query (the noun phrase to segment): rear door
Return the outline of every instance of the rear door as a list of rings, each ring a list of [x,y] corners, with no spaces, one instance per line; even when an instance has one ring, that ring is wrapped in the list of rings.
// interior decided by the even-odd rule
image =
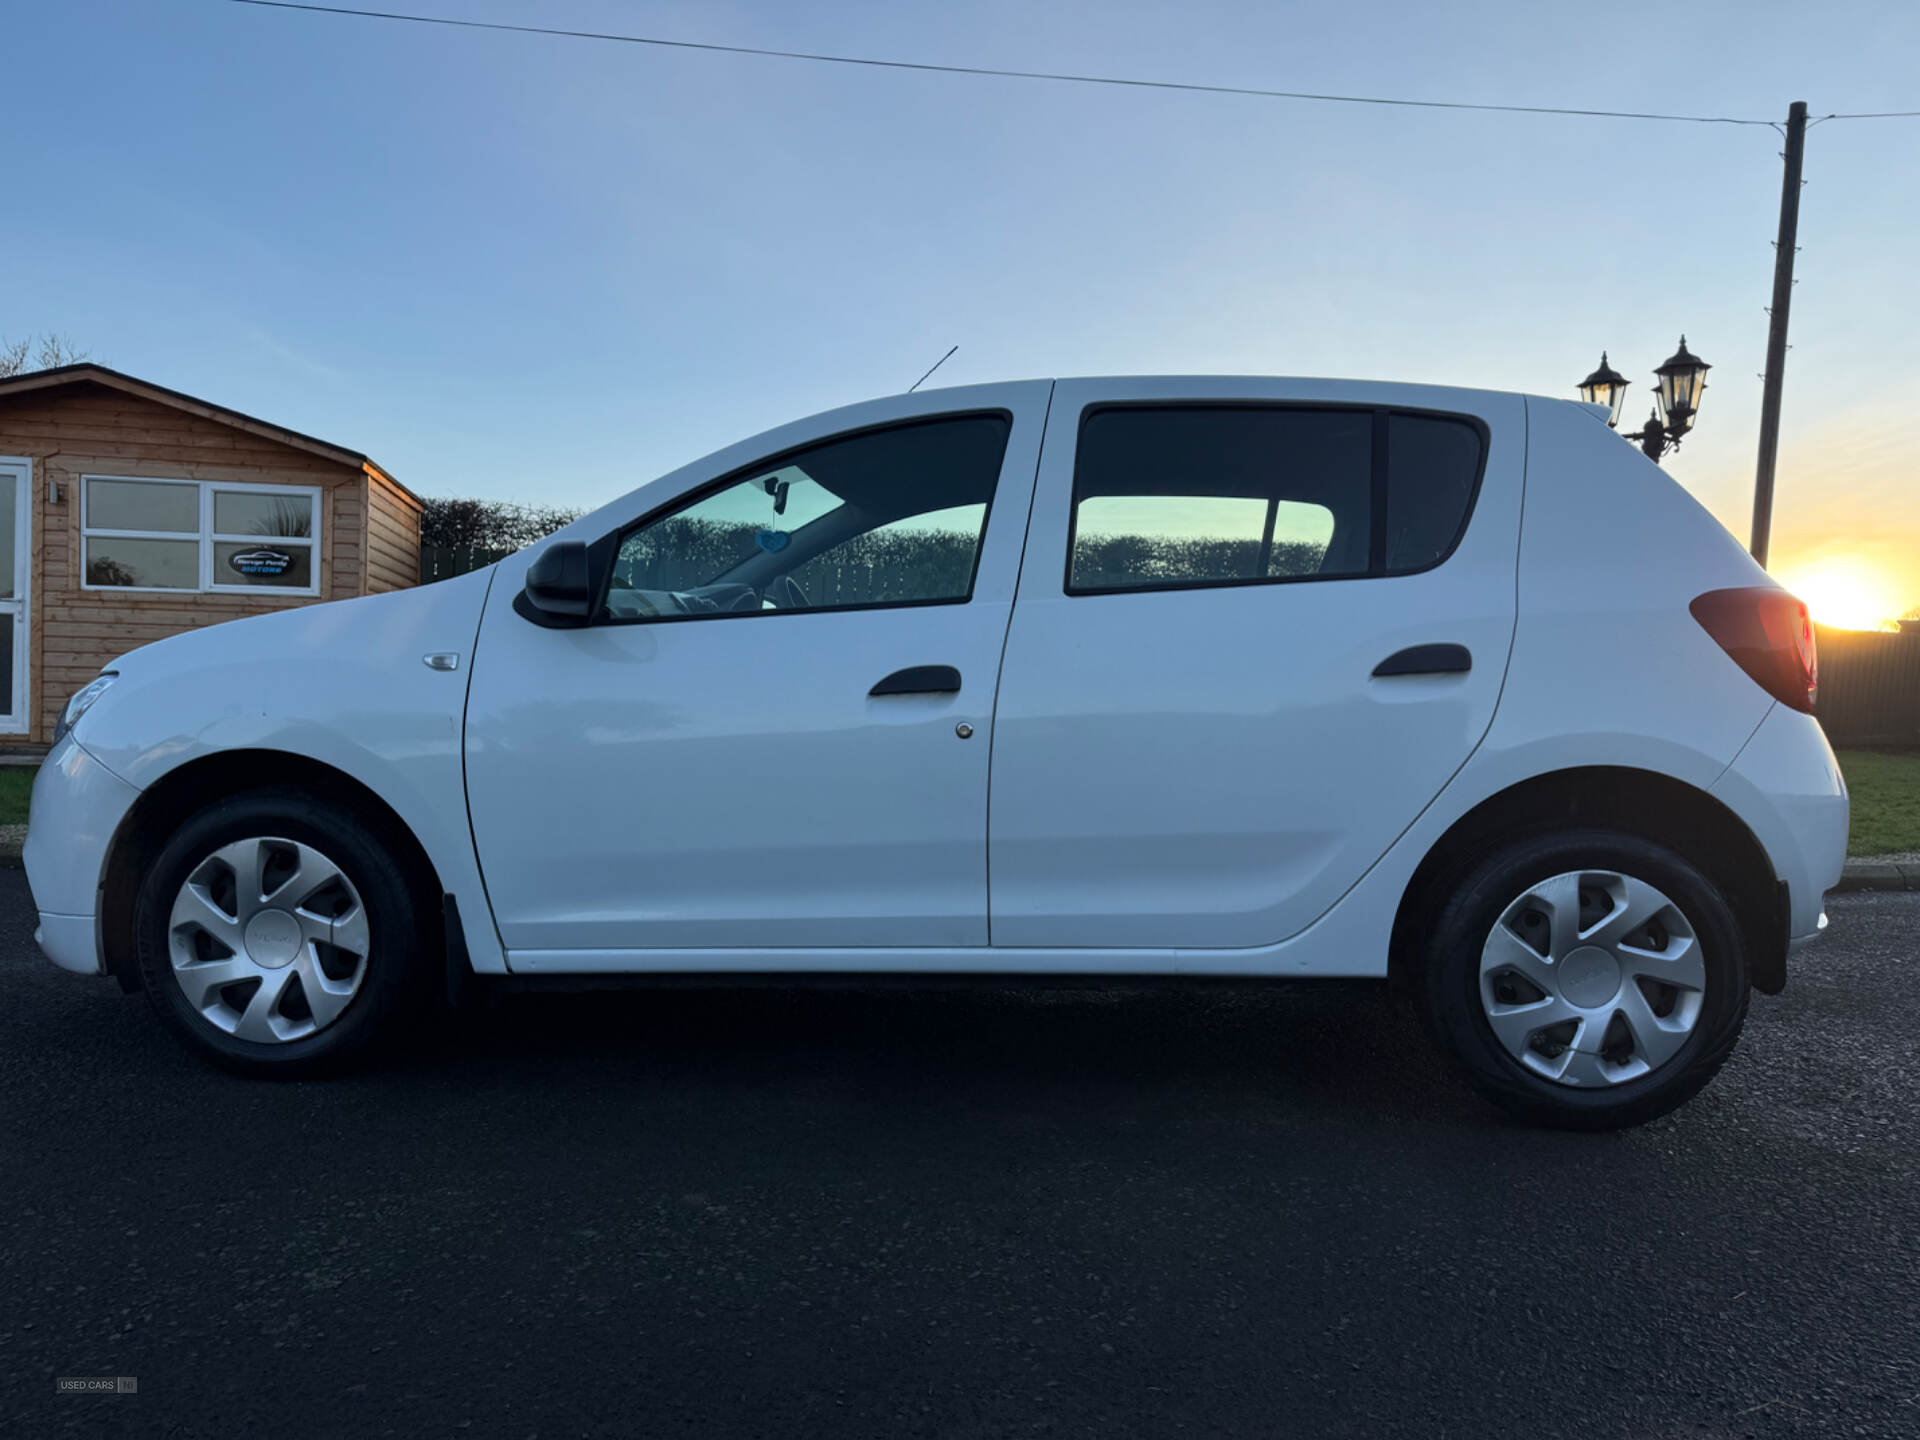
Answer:
[[[1522,398],[1416,387],[1203,379],[1057,383],[1001,681],[994,739],[990,835],[991,942],[998,947],[1260,947],[1286,939],[1310,924],[1351,887],[1463,764],[1491,723],[1514,631],[1516,554],[1524,454]]]

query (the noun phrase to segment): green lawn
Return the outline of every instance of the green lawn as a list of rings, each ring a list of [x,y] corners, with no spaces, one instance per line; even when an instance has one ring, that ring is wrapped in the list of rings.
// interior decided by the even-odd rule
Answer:
[[[1851,797],[1850,855],[1869,855],[1920,850],[1920,755],[1903,755],[1847,750],[1837,752]]]
[[[1840,751],[1839,756],[1852,797],[1852,828],[1848,853],[1862,855],[1920,850],[1920,755],[1898,755],[1859,751]],[[0,767],[0,825],[25,823],[34,770],[27,767]]]
[[[28,816],[29,794],[37,769],[30,766],[0,766],[0,825],[25,824]]]

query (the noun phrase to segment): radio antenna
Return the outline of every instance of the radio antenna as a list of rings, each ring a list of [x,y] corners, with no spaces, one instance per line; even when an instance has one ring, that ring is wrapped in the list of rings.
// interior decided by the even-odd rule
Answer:
[[[959,347],[956,343],[926,372],[910,387],[908,393],[912,393],[918,389],[920,385],[944,364]]]

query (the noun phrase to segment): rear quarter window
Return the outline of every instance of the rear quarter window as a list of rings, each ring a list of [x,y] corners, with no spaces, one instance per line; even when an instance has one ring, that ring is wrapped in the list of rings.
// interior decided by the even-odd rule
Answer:
[[[1440,561],[1457,544],[1476,492],[1484,457],[1482,433],[1477,425],[1450,417],[1395,413],[1388,418],[1384,573],[1391,575],[1427,569]]]

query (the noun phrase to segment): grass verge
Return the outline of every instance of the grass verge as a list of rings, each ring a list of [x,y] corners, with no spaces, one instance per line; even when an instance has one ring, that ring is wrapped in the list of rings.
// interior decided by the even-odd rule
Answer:
[[[1920,755],[1844,750],[1837,753],[1851,795],[1850,855],[1872,855],[1920,850]]]
[[[0,766],[0,825],[18,825],[27,823],[29,795],[38,768],[30,766]]]

